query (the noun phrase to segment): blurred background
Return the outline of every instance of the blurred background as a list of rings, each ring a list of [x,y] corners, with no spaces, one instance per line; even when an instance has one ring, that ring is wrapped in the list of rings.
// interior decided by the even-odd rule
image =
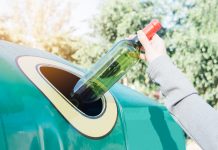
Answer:
[[[118,0],[36,0],[0,0],[0,39],[26,46],[44,50],[59,56],[88,69],[94,63],[99,59],[103,53],[109,49],[117,41],[136,33],[137,30],[141,29],[154,18],[159,19],[163,25],[163,29],[158,33],[165,41],[168,52],[177,66],[184,72],[207,102],[216,109],[218,109],[218,13],[218,0]],[[161,102],[162,97],[157,86],[149,80],[146,74],[146,62],[140,61],[120,82],[146,95],[157,99]],[[188,140],[188,147],[192,143]]]

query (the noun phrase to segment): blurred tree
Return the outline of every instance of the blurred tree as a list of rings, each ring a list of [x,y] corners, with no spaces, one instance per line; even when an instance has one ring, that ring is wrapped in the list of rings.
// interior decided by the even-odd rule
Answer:
[[[82,66],[87,69],[91,67],[91,65],[95,63],[102,55],[107,49],[109,47],[107,42],[104,41],[99,39],[101,41],[95,42],[97,41],[92,41],[89,39],[81,39],[79,44],[78,45],[78,51],[75,53],[74,58],[76,59],[76,63]]]
[[[77,43],[79,42],[79,38],[72,38],[71,34],[73,31],[71,16],[71,10],[73,7],[71,1],[65,1],[64,3],[60,0],[46,0],[48,1],[40,0],[35,1],[29,0],[23,0],[19,1],[13,0],[15,1],[7,1],[9,8],[9,13],[0,14],[0,39],[1,39],[36,48],[45,49],[53,53],[61,56],[69,60],[73,61],[73,55],[77,49]]]
[[[0,28],[0,39],[2,40],[11,41],[11,37],[10,37],[9,33],[5,32],[8,31],[3,28]]]
[[[170,40],[169,48],[175,50],[175,54],[173,56],[174,61],[188,76],[192,81],[199,92],[199,94],[203,96],[212,106],[218,107],[218,46],[217,42],[218,36],[218,0],[203,1],[205,0],[199,0],[192,3],[192,7],[187,15],[186,20],[181,27],[174,31],[172,35],[169,40]]]
[[[215,40],[218,38],[217,27],[218,19],[217,14],[217,0],[206,1],[202,0],[194,1],[187,0],[177,1],[170,0],[158,1],[111,0],[107,0],[102,7],[100,16],[96,19],[94,28],[96,29],[95,34],[99,33],[106,41],[106,45],[94,50],[105,50],[111,46],[111,44],[129,35],[142,28],[153,18],[161,19],[165,27],[160,34],[165,39],[168,52],[172,56],[174,61],[187,75],[191,80],[201,95],[213,106],[217,106],[218,96],[218,73],[217,66],[218,58],[217,51],[218,47]],[[130,86],[143,92],[147,95],[151,95],[156,88],[148,79],[148,78],[145,74],[146,66],[142,61],[131,70],[129,71],[123,81],[127,82]],[[90,57],[88,52],[86,57]],[[204,15],[206,11],[208,15]]]
[[[154,4],[152,1],[145,1],[123,0],[107,0],[103,5],[101,9],[101,15],[97,18],[94,26],[96,30],[96,32],[100,34],[109,44],[110,48],[112,44],[119,40],[127,37],[130,35],[135,34],[137,30],[142,29],[145,25],[149,23],[151,18],[156,18],[160,19],[160,16],[154,13],[153,14]],[[146,70],[146,64],[142,61],[139,63],[127,73],[127,75],[120,81],[123,83],[131,87],[147,94],[147,95],[151,95],[150,91],[145,89],[154,88],[154,84],[149,84],[148,77],[143,74]],[[145,88],[145,85],[149,87],[150,88]]]
[[[44,38],[41,42],[43,48],[49,52],[59,56],[70,61],[74,62],[76,61],[76,57],[75,59],[74,54],[79,50],[81,43],[79,42],[81,42],[80,38],[71,38],[69,34],[65,34],[64,33],[50,37],[47,39]]]
[[[151,21],[151,18],[161,19],[160,15],[166,12],[161,13],[153,11],[156,9],[154,8],[155,4],[151,1],[145,1],[123,0],[107,0],[101,7],[100,15],[96,19],[93,24],[94,24],[95,32],[94,34],[100,35],[104,39],[99,42],[100,43],[98,46],[91,50],[93,51],[98,51],[98,54],[101,54],[110,48],[112,44],[119,40],[127,37],[132,34],[135,34],[137,30],[141,29],[147,24]],[[121,81],[123,83],[135,89],[145,93],[148,95],[152,96],[153,94],[150,89],[154,89],[157,87],[153,84],[151,84],[147,76],[145,76],[146,69],[146,65],[143,61],[139,61],[141,62],[134,66]],[[84,60],[91,55],[87,50],[87,55],[83,58]],[[163,35],[165,34],[165,30],[162,30],[160,34]],[[95,62],[95,57],[92,57]]]

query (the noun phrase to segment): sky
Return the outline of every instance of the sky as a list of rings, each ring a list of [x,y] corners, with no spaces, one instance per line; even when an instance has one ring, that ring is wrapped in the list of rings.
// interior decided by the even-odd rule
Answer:
[[[90,31],[89,23],[92,19],[98,12],[99,9],[98,8],[102,0],[71,0],[69,1],[73,4],[73,8],[71,9],[72,19],[72,23],[75,29],[74,35],[83,35],[89,33]],[[14,1],[22,3],[24,1],[22,0],[0,0],[0,15],[6,15],[10,13],[11,12],[10,7],[11,9],[11,5]],[[69,0],[64,0],[62,1],[64,4],[64,1],[68,1]],[[31,0],[33,1],[35,0]]]
[[[75,34],[79,34],[79,35],[88,33],[90,30],[89,23],[95,15],[97,15],[99,9],[98,8],[101,3],[99,2],[103,0],[73,0],[78,2],[78,5],[74,11],[73,15],[75,27],[76,29]]]

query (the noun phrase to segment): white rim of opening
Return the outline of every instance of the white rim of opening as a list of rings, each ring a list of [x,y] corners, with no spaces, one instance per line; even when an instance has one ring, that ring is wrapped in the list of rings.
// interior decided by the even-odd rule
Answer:
[[[51,102],[55,107],[73,127],[77,129],[81,133],[89,137],[98,138],[107,135],[111,131],[115,124],[117,119],[117,106],[115,101],[112,95],[108,92],[104,95],[105,99],[104,110],[102,113],[95,117],[89,117],[80,112],[78,109],[71,105],[65,96],[60,93],[52,84],[43,77],[38,70],[39,66],[50,66],[58,68],[66,71],[80,77],[84,75],[84,73],[72,67],[62,63],[48,59],[32,56],[22,56],[17,59],[18,65],[23,72],[41,91]]]

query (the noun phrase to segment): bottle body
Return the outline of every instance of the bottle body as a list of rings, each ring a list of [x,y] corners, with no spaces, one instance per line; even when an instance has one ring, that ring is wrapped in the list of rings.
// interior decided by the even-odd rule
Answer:
[[[84,77],[80,79],[74,88],[71,94],[72,99],[76,99],[81,102],[88,103],[93,102],[99,100],[101,96],[109,90],[130,68],[138,62],[139,58],[140,50],[140,46],[141,46],[138,41],[132,40],[124,40],[120,41],[116,44],[96,63]]]
[[[137,36],[132,39],[128,40],[123,40],[114,45],[111,50],[108,51],[90,70],[83,78],[81,78],[73,89],[71,93],[71,99],[72,103],[80,105],[87,103],[91,103],[96,101],[100,99],[100,97],[110,89],[132,66],[138,62],[140,53],[140,47],[142,46],[138,39],[138,37]],[[160,22],[157,20],[153,20],[142,30],[145,34],[149,40],[151,39],[158,30],[160,30],[161,26]]]

